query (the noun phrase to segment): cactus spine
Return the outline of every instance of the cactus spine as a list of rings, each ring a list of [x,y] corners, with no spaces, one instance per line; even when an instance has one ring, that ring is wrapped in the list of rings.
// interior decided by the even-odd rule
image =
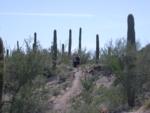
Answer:
[[[80,55],[81,52],[81,46],[82,34],[82,28],[80,28],[79,31],[79,50],[78,51]]]
[[[99,35],[97,33],[96,38],[96,63],[100,62],[99,61],[99,51],[100,53],[99,48]]]
[[[54,30],[53,39],[53,43],[52,54],[53,52],[52,61],[52,68],[55,69],[56,69],[57,55],[57,32],[58,31]]]
[[[3,42],[1,38],[0,39],[0,113],[2,113],[2,101],[3,87],[3,77],[4,75],[3,76],[4,72],[3,74],[4,68],[4,51]]]
[[[36,51],[37,49],[37,33],[35,31],[34,36],[34,40],[33,47],[33,51]]]
[[[70,28],[69,33],[69,38],[68,51],[68,56],[71,56],[71,52],[72,42],[72,30]]]

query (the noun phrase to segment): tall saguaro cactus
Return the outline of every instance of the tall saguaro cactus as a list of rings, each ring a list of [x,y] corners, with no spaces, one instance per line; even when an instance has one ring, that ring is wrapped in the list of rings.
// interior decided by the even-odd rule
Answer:
[[[53,43],[52,54],[53,52],[52,61],[52,68],[55,69],[56,69],[57,55],[57,32],[58,31],[54,30],[53,39]]]
[[[9,57],[9,49],[7,49],[6,52],[6,57]]]
[[[134,47],[136,46],[135,41],[135,35],[134,22],[134,18],[132,14],[130,14],[129,13],[127,22],[128,24],[127,37],[127,41],[128,47],[130,45],[131,47],[131,44],[133,48]]]
[[[128,16],[127,23],[128,27],[127,34],[127,48],[126,55],[125,66],[125,70],[127,74],[126,73],[127,82],[125,86],[128,100],[128,104],[130,107],[134,107],[135,103],[136,91],[137,89],[135,88],[137,88],[135,84],[136,84],[136,78],[135,74],[136,75],[134,71],[135,67],[136,55],[136,46],[135,37],[134,22],[134,18],[132,14],[129,14]]]
[[[72,30],[70,28],[69,33],[69,38],[68,51],[68,56],[71,56],[71,52],[72,42]]]
[[[100,53],[99,46],[99,35],[97,33],[96,38],[96,63],[100,62],[99,61],[99,51]]]
[[[62,46],[62,55],[64,55],[64,50],[65,52],[64,48],[65,48],[63,43]]]
[[[17,51],[19,51],[20,50],[19,41],[17,41]]]
[[[80,28],[79,31],[79,50],[78,51],[80,55],[81,52],[81,46],[82,34],[82,28]]]
[[[36,51],[37,49],[37,33],[35,31],[34,36],[34,40],[33,47],[33,51]]]
[[[4,71],[4,51],[3,42],[1,38],[0,39],[0,113],[2,113],[2,101],[3,87],[3,78],[4,74],[3,69]]]

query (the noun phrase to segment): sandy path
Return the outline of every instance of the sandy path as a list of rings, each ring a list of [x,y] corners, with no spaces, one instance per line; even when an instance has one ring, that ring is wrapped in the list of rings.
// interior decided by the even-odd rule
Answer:
[[[82,87],[80,79],[82,75],[83,75],[81,70],[79,69],[80,70],[75,70],[74,80],[73,81],[72,85],[68,90],[68,91],[63,94],[65,95],[62,95],[57,98],[56,99],[54,102],[54,111],[56,111],[58,113],[65,113],[67,108],[69,107],[69,103],[72,98],[80,94],[81,92]]]

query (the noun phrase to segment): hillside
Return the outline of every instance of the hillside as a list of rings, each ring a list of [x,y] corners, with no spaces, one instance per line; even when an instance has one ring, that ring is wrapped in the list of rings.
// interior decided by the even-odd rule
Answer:
[[[122,38],[113,43],[111,40],[104,48],[100,48],[99,34],[96,34],[95,41],[95,53],[94,55],[82,48],[82,28],[79,28],[79,46],[76,51],[72,51],[72,29],[69,30],[68,49],[66,52],[64,43],[60,51],[58,48],[57,30],[55,29],[53,33],[53,42],[49,49],[42,48],[37,38],[37,32],[34,33],[34,40],[24,40],[25,47],[20,46],[18,40],[16,48],[12,50],[6,49],[2,39],[0,37],[0,113],[150,113],[150,46],[148,45],[141,49],[139,49],[136,41],[134,24],[134,16],[130,13],[127,18],[127,39]]]

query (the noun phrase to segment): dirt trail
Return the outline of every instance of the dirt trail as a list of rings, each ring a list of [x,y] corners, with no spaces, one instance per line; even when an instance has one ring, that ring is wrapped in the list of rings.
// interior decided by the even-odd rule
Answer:
[[[71,104],[70,105],[70,100],[74,97],[78,96],[81,93],[82,89],[81,78],[82,80],[87,73],[87,70],[89,69],[84,69],[78,68],[80,69],[75,69],[74,72],[74,78],[72,84],[72,85],[68,90],[64,92],[64,94],[58,96],[54,99],[53,104],[53,111],[56,113],[66,113],[66,112],[70,106]],[[105,76],[103,77],[99,80],[97,81],[96,85],[99,86],[103,86],[109,88],[113,82],[114,80],[113,76],[112,78],[111,76],[109,80],[107,76],[106,78]]]
[[[83,75],[82,70],[80,69],[76,70],[78,69],[75,70],[74,79],[72,85],[68,90],[68,91],[63,94],[65,95],[62,95],[56,98],[56,100],[54,102],[54,111],[56,111],[58,113],[65,113],[67,108],[69,107],[69,103],[71,99],[72,98],[80,94],[82,89],[82,87],[80,79]]]

